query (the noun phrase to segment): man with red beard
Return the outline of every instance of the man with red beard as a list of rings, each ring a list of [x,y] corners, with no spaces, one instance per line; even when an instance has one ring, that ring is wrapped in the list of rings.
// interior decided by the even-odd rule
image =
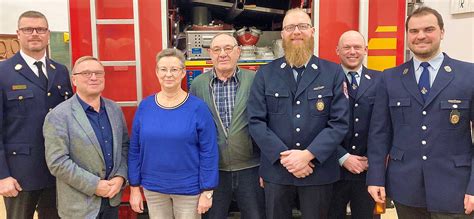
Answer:
[[[261,149],[261,157],[260,174],[264,181],[264,186],[266,202],[266,217],[271,218],[291,218],[293,200],[298,197],[303,218],[327,218],[332,192],[333,183],[339,179],[340,172],[335,151],[342,141],[348,129],[349,109],[347,86],[342,68],[334,63],[320,59],[313,55],[315,30],[312,26],[310,17],[300,9],[290,9],[284,17],[282,35],[285,56],[261,67],[257,73],[251,89],[248,105],[249,125],[250,134]]]
[[[376,91],[376,97],[370,127],[368,145],[368,155],[369,167],[367,177],[368,191],[376,202],[383,203],[387,194],[394,200],[398,217],[422,219],[437,218],[474,218],[474,172],[473,145],[471,139],[471,130],[474,117],[474,64],[453,59],[439,49],[445,31],[442,17],[436,10],[426,7],[417,8],[407,19],[406,26],[408,47],[414,54],[414,58],[397,67],[385,70]],[[388,155],[388,164],[385,162]]]

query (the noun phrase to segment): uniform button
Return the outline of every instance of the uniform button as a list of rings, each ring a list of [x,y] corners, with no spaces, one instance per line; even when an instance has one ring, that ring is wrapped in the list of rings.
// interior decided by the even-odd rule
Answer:
[[[296,128],[296,132],[300,132],[300,128]]]
[[[354,106],[355,107],[357,108],[358,107],[358,103],[355,103]]]
[[[423,161],[424,160],[427,160],[427,156],[422,156]]]
[[[422,145],[426,145],[426,141],[424,140],[421,141]]]
[[[14,151],[11,153],[14,155],[18,154]]]
[[[424,124],[422,127],[422,130],[427,130],[427,128]]]
[[[359,120],[359,118],[355,118],[355,122],[358,122]]]
[[[298,148],[301,144],[297,142],[297,143],[295,144]]]
[[[360,135],[357,133],[355,133],[354,136],[357,137]]]
[[[456,109],[458,108],[458,105],[457,104],[453,104],[452,107]]]
[[[318,98],[322,98],[322,95],[318,95]]]
[[[353,144],[352,149],[355,150],[356,148],[355,144],[354,146]]]
[[[60,89],[61,89],[61,85],[58,85],[57,88]]]
[[[400,106],[402,104],[399,102],[397,102],[397,106]]]
[[[275,93],[275,97],[278,97],[279,95],[279,93]]]
[[[51,96],[51,92],[48,92],[47,95],[48,97]]]
[[[427,115],[427,112],[426,111],[422,111],[422,115]]]
[[[298,101],[296,101],[296,104],[299,105],[301,103],[298,99]]]
[[[296,118],[300,118],[302,116],[300,114],[296,114]]]
[[[65,92],[65,95],[69,95],[69,93],[67,92]]]
[[[18,96],[19,101],[20,100],[23,100],[24,98],[24,97],[20,95],[21,96]]]

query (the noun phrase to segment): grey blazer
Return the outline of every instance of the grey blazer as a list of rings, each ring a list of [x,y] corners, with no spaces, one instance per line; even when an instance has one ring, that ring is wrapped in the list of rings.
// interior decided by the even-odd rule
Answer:
[[[46,117],[43,127],[43,132],[45,139],[45,156],[48,167],[51,172],[56,178],[58,211],[61,218],[96,218],[100,208],[102,198],[94,194],[97,186],[100,179],[104,179],[106,174],[104,158],[100,146],[93,129],[76,95],[71,98],[63,102],[53,109]],[[109,99],[103,98],[107,113],[111,124],[113,136],[114,167],[109,177],[120,176],[127,180],[127,159],[129,140],[127,129],[124,117],[120,107],[115,103]],[[110,199],[110,205],[115,206],[120,204],[122,191],[114,197]]]

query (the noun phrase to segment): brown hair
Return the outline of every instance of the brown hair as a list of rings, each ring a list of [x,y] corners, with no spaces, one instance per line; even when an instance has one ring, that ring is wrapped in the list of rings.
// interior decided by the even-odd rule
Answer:
[[[413,17],[417,17],[424,16],[430,14],[434,15],[437,18],[438,24],[441,30],[444,30],[444,24],[443,19],[440,13],[434,9],[424,6],[419,8],[418,8],[410,15],[408,17],[405,24],[406,30],[407,32],[408,30],[408,24],[412,16]]]
[[[45,20],[48,28],[48,25],[49,27],[47,19],[44,14],[40,13],[42,12],[34,11],[26,11],[21,14],[18,20],[18,28],[20,28],[20,20],[23,18],[41,18]]]

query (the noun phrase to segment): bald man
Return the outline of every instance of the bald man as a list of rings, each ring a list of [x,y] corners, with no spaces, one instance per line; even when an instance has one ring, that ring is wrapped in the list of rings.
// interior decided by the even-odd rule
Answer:
[[[327,218],[334,183],[340,178],[340,169],[337,162],[336,149],[348,131],[349,105],[348,96],[344,94],[347,87],[342,69],[339,65],[319,58],[313,55],[315,30],[312,26],[310,16],[300,9],[292,9],[287,12],[283,21],[283,29],[281,33],[285,56],[261,67],[256,74],[251,90],[247,109],[249,114],[249,123],[250,133],[262,152],[260,170],[260,174],[264,181],[266,212],[267,218],[291,218],[293,200],[298,197],[303,218]]]
[[[346,206],[350,201],[351,217],[354,219],[368,219],[373,218],[373,211],[375,203],[368,192],[365,180],[366,172],[368,168],[367,149],[367,144],[369,125],[374,102],[376,85],[379,80],[380,72],[367,69],[363,64],[363,62],[368,50],[364,38],[359,32],[351,30],[346,32],[341,35],[336,49],[336,53],[340,59],[341,65],[344,71],[349,89],[350,110],[349,131],[345,137],[343,143],[338,148],[337,155],[341,169],[341,180],[334,184],[334,192],[330,212],[330,218],[344,219],[346,214]]]

